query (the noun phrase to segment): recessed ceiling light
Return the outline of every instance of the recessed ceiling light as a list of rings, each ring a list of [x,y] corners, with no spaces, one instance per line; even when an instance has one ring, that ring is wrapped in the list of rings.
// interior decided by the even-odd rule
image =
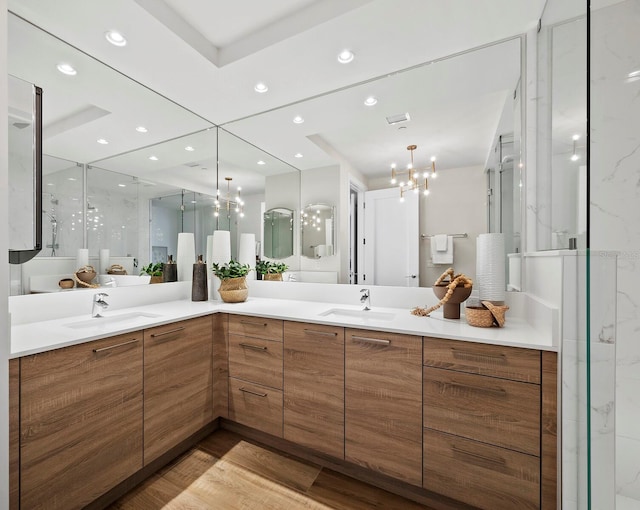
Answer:
[[[153,161],[157,161],[159,159],[154,155],[150,156],[149,159]]]
[[[261,82],[259,82],[255,85],[254,90],[259,93],[264,93],[268,91],[268,87],[265,83]]]
[[[299,116],[294,117],[293,122],[297,124],[300,124],[304,122],[304,118],[298,115]]]
[[[65,63],[61,63],[57,65],[57,67],[58,71],[66,75],[73,76],[77,74],[77,70],[72,66],[69,64]]]
[[[354,56],[355,56],[353,52],[347,49],[345,49],[339,54],[337,58],[340,63],[344,64],[349,63],[354,60]]]
[[[301,158],[304,156],[300,153],[297,153],[293,156],[297,158]]]
[[[123,188],[126,187],[126,184],[121,184],[123,183],[119,184],[118,185],[118,186]]]
[[[191,146],[186,146],[184,150],[191,152],[196,150]]]
[[[147,133],[148,131],[146,127],[142,126],[138,126],[137,128],[136,126],[136,131],[140,133]]]
[[[53,186],[54,184],[55,183],[50,183],[52,182],[46,184],[49,186]]]
[[[108,42],[116,46],[121,47],[126,46],[127,42],[126,38],[119,32],[115,30],[111,30],[105,33],[105,37]]]
[[[259,165],[263,165],[267,164],[262,160],[260,160],[256,163]]]
[[[574,134],[572,138],[573,141],[575,141],[579,140],[580,136],[579,134]]]
[[[109,143],[106,139],[102,138],[98,139],[97,138],[97,143],[105,145]]]
[[[364,102],[365,105],[370,106],[377,104],[377,99],[373,96],[368,96]]]
[[[196,200],[192,200],[191,202],[192,204],[196,204],[198,202]]]
[[[73,177],[69,177],[68,180],[71,181],[76,181],[77,179]]]

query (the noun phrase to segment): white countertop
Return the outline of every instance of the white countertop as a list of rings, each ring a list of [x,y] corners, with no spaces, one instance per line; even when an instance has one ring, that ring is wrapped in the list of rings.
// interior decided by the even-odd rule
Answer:
[[[328,310],[334,309],[358,311],[362,307],[319,302],[250,297],[246,302],[232,304],[216,301],[196,302],[181,300],[123,309],[104,313],[105,319],[93,318],[86,315],[36,322],[13,326],[11,330],[11,359],[99,339],[218,312],[238,314],[390,332],[511,346],[553,351],[557,351],[557,346],[548,338],[522,319],[509,318],[507,311],[505,328],[480,328],[469,326],[463,318],[459,320],[444,319],[439,311],[432,313],[431,317],[420,317],[411,315],[408,309],[373,307],[372,312],[392,314],[391,321],[347,316],[319,315]]]

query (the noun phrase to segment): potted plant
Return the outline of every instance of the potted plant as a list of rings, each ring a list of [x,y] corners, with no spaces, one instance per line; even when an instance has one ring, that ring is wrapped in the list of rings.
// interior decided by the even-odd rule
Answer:
[[[282,281],[282,273],[286,271],[288,268],[287,264],[268,261],[260,260],[256,265],[256,271],[263,276],[263,280]]]
[[[242,302],[246,300],[248,295],[248,289],[246,283],[246,276],[251,268],[248,264],[242,264],[232,259],[230,262],[222,264],[212,263],[212,272],[222,281],[219,290],[220,296],[223,301],[231,303]]]
[[[150,283],[163,283],[163,264],[159,262],[157,263],[150,263],[146,266],[143,266],[140,271],[141,275],[145,274],[151,276]]]

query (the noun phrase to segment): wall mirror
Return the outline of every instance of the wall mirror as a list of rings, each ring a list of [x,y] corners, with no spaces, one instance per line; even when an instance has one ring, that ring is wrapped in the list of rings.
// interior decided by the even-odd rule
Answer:
[[[292,210],[284,208],[273,208],[265,212],[263,216],[263,241],[264,243],[263,256],[267,258],[279,260],[293,256],[293,236],[294,214]]]
[[[577,17],[558,21],[553,20],[541,29],[538,39],[538,52],[540,64],[538,71],[538,87],[540,99],[540,133],[537,156],[540,186],[537,213],[538,217],[537,250],[562,249],[586,246],[587,174],[586,161],[587,49],[587,22],[585,14]],[[548,17],[554,17],[554,9],[550,7]]]
[[[301,170],[301,203],[332,203],[336,205],[334,227],[337,234],[332,255],[315,257],[309,246],[327,244],[326,240],[303,244],[302,271],[334,271],[341,283],[376,283],[374,276],[363,274],[366,245],[363,218],[367,213],[363,206],[370,192],[388,188],[393,197],[385,208],[401,209],[399,182],[391,184],[391,165],[395,163],[398,171],[405,170],[412,158],[416,170],[430,170],[432,156],[436,158],[437,177],[428,179],[430,195],[419,198],[419,223],[410,238],[415,247],[417,266],[404,269],[402,280],[388,284],[407,286],[406,275],[415,274],[421,286],[430,286],[447,266],[433,264],[430,257],[430,237],[435,234],[454,234],[454,268],[472,276],[475,272],[475,238],[490,229],[487,174],[496,140],[504,134],[518,141],[511,145],[510,158],[519,169],[521,141],[522,103],[517,92],[521,74],[521,39],[514,38],[509,40],[395,73],[225,125],[226,129],[295,165]],[[520,224],[514,222],[505,236],[519,240]],[[406,148],[411,145],[418,146],[411,154]],[[296,117],[303,119],[302,123],[291,122]],[[514,251],[517,242],[509,243]]]
[[[316,259],[333,255],[335,248],[335,231],[334,224],[335,220],[334,213],[335,207],[325,204],[311,204],[304,207],[301,214],[300,225],[301,223],[301,253],[304,257]]]

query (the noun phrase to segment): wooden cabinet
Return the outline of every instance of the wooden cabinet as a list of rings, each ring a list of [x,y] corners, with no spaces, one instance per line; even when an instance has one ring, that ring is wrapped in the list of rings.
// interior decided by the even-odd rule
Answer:
[[[229,419],[281,438],[283,434],[283,321],[279,320],[229,315]]]
[[[11,359],[9,362],[9,510],[18,510],[20,506],[19,481],[20,474],[19,467],[20,453],[19,455],[20,423],[20,409],[19,411],[20,401],[19,389],[20,381],[20,359]]]
[[[229,375],[228,362],[228,314],[214,314],[212,318],[213,322],[213,419],[219,417],[228,418],[229,394],[229,386],[228,379]]]
[[[212,316],[207,316],[149,329],[144,331],[144,461],[145,465],[192,435],[213,420],[212,383]]]
[[[284,322],[284,438],[300,445],[343,459],[344,455],[344,328],[340,327],[290,322]]]
[[[541,352],[534,350],[439,339],[424,338],[424,363],[423,397],[424,427],[423,453],[424,461],[423,488],[486,510],[540,509],[541,445]]]
[[[134,473],[142,467],[143,357],[142,333],[132,333],[20,358],[20,477],[21,509],[39,508],[69,510],[83,507]]]
[[[418,486],[422,485],[422,337],[350,329],[345,331],[345,459],[365,467]]]
[[[427,428],[424,432],[424,470],[425,488],[482,509],[501,510],[530,510],[539,509],[539,476],[540,470],[539,461],[536,457],[443,433]]]

